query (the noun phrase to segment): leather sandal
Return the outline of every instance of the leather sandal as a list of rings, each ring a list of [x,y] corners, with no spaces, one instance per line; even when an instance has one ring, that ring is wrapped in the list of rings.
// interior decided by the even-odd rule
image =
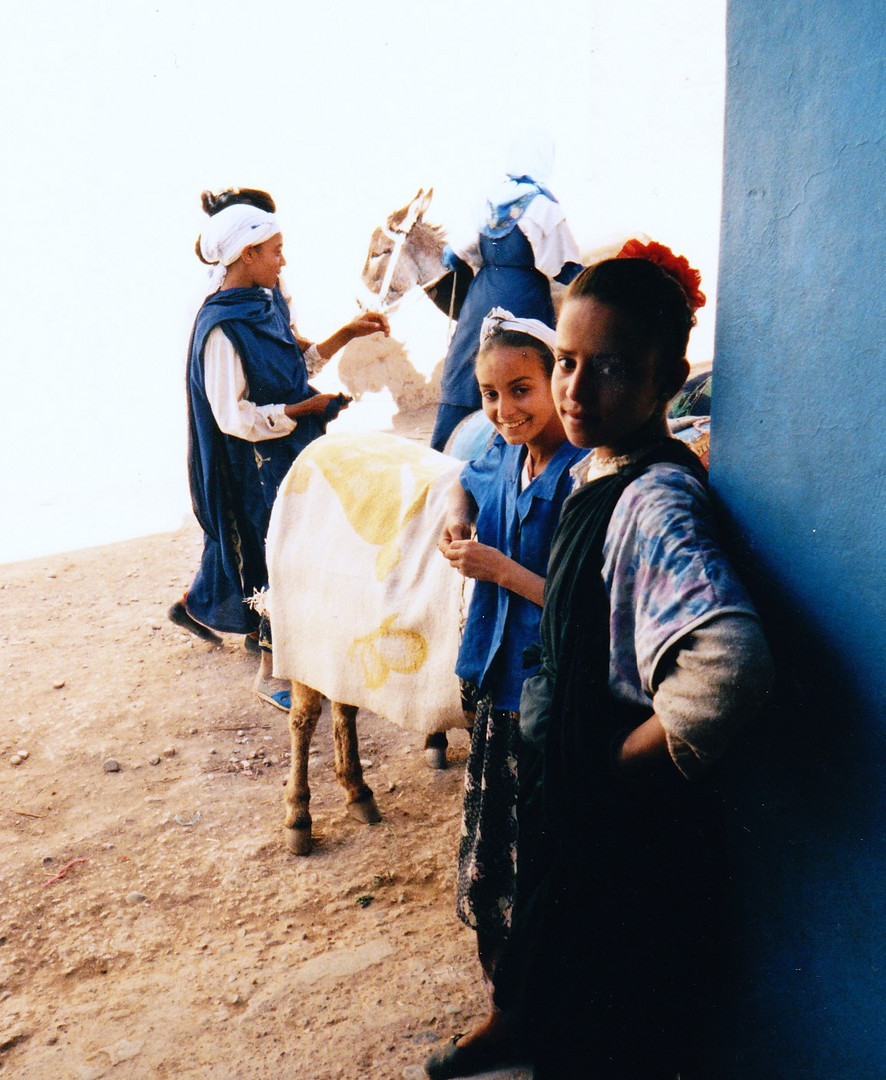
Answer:
[[[171,622],[195,635],[203,640],[216,644],[221,644],[222,638],[209,628],[198,622],[190,615],[182,601],[178,601],[168,609],[167,615]]]
[[[457,1045],[457,1040],[462,1036],[456,1035],[446,1047],[430,1055],[423,1066],[430,1080],[454,1080],[484,1072],[513,1063],[515,1058],[512,1048],[506,1044],[478,1039],[464,1046]]]

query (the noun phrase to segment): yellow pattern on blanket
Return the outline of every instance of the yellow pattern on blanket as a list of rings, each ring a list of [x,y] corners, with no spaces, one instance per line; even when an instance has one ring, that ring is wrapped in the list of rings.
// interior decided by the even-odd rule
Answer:
[[[356,438],[352,435],[330,435],[324,441],[322,454],[313,456],[313,461],[336,493],[351,525],[366,542],[380,547],[376,564],[376,575],[380,581],[389,574],[400,559],[399,538],[405,525],[423,510],[430,485],[439,475],[438,463],[424,455],[416,455],[414,444],[375,433]],[[283,493],[303,492],[310,481],[308,464],[301,455],[282,484]],[[411,475],[413,486],[411,496],[403,490],[403,470]]]
[[[350,654],[359,658],[363,668],[367,687],[373,690],[383,686],[392,672],[415,673],[424,665],[428,655],[428,644],[425,638],[413,630],[399,628],[393,625],[399,614],[393,614],[385,619],[379,628],[352,644]]]
[[[390,434],[328,435],[314,442],[299,456],[281,486],[273,512],[267,546],[270,583],[268,607],[272,621],[275,673],[307,684],[334,700],[366,707],[410,729],[425,733],[464,725],[455,662],[467,601],[467,584],[435,548],[444,521],[447,493],[464,463]]]

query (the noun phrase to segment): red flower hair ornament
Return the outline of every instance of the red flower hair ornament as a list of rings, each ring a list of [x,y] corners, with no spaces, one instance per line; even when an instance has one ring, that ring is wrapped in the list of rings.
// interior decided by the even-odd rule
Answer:
[[[625,243],[615,258],[640,258],[655,263],[678,281],[684,290],[693,313],[706,304],[706,295],[700,290],[701,278],[700,272],[692,267],[684,256],[677,256],[666,246],[653,241],[644,243],[637,239],[632,239]]]

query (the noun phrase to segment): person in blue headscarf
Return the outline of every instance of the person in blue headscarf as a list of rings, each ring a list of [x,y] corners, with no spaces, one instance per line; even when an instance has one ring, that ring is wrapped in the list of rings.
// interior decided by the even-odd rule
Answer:
[[[277,489],[299,451],[324,432],[326,425],[347,402],[343,395],[317,393],[308,383],[307,356],[322,362],[353,338],[389,329],[385,316],[365,312],[323,342],[303,350],[291,327],[289,307],[280,289],[279,276],[284,263],[282,234],[274,214],[249,203],[238,203],[213,213],[198,242],[198,255],[214,267],[207,296],[197,314],[190,344],[187,377],[189,432],[188,467],[193,509],[205,535],[200,567],[188,592],[168,613],[173,622],[206,639],[218,640],[215,630],[256,636],[260,617],[244,601],[266,585],[265,538]]]
[[[555,321],[550,285],[551,279],[567,285],[581,269],[578,247],[558,201],[545,184],[553,164],[553,143],[548,138],[529,134],[513,141],[509,150],[505,180],[487,196],[486,217],[477,234],[467,245],[446,246],[443,259],[448,270],[470,268],[474,271],[444,363],[441,396],[430,446],[443,452],[453,430],[463,418],[480,408],[480,396],[474,370],[482,321],[494,307],[504,308],[519,318],[531,318],[553,326]]]

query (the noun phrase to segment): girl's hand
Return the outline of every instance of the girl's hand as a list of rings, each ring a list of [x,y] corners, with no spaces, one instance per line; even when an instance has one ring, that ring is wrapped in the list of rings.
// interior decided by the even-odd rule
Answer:
[[[369,335],[376,332],[382,332],[386,336],[390,336],[390,328],[388,320],[384,314],[370,311],[361,313],[348,324],[345,329],[351,339]]]
[[[470,539],[471,525],[457,514],[447,519],[437,547],[454,568],[466,577],[493,583],[514,593],[541,607],[543,603],[545,579],[510,558],[498,549]]]
[[[446,512],[442,531],[437,546],[444,556],[451,561],[451,551],[453,543],[470,541],[473,530],[473,520],[476,516],[477,506],[462,486],[460,480],[456,480],[451,486],[447,494]]]
[[[469,521],[461,518],[451,518],[446,521],[438,542],[438,549],[448,558],[451,544],[457,540],[471,540],[472,527]]]
[[[468,539],[455,539],[450,542],[445,550],[441,547],[445,556],[456,569],[466,577],[498,584],[502,583],[506,566],[513,562],[496,548]]]

